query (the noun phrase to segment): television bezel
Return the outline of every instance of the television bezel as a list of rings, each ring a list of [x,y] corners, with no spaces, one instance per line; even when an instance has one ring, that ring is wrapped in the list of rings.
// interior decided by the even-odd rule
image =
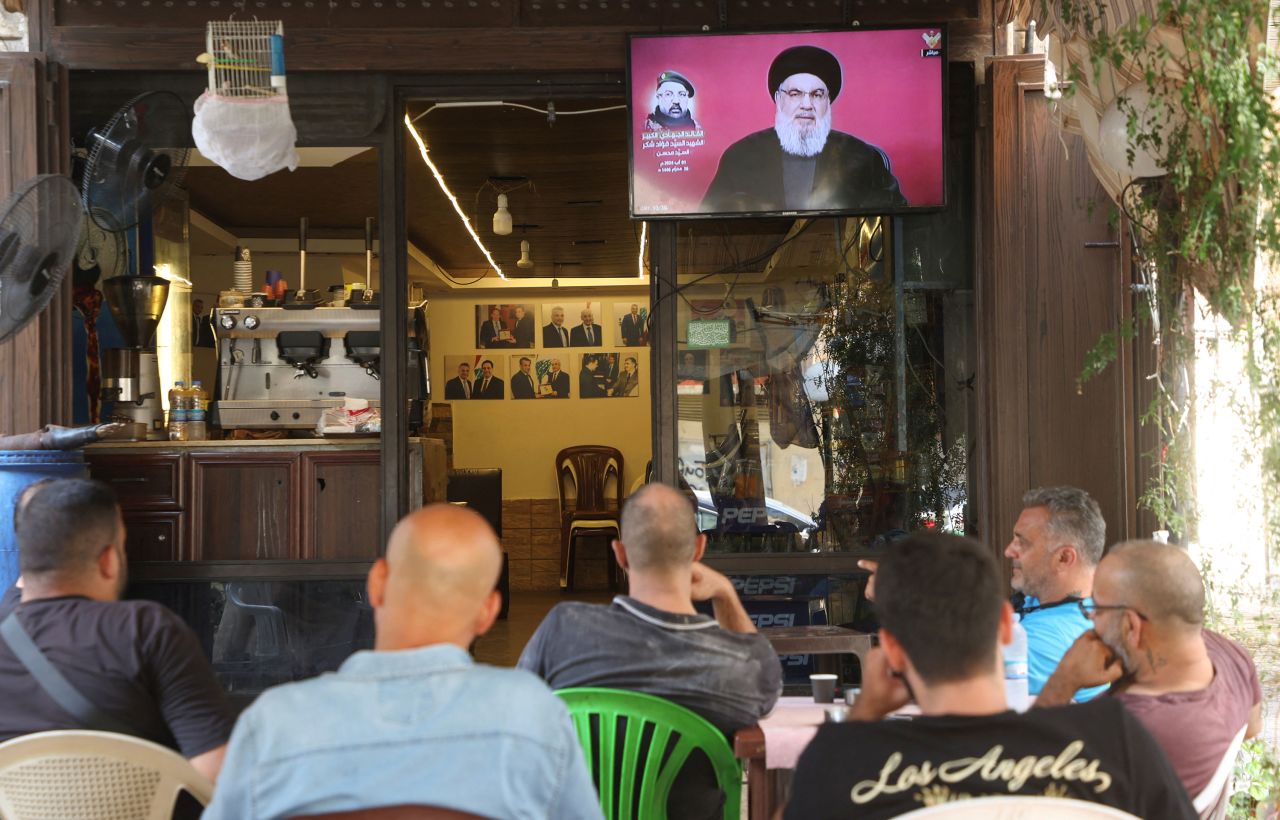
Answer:
[[[630,219],[645,221],[665,220],[680,221],[691,220],[797,218],[832,216],[914,216],[940,212],[948,208],[948,158],[950,137],[949,58],[949,25],[943,22],[913,22],[892,24],[858,25],[854,27],[786,29],[774,28],[736,31],[661,33],[631,33],[627,34],[626,103],[628,135],[628,206]],[[670,39],[693,37],[733,37],[767,35],[791,36],[809,34],[853,34],[870,31],[898,31],[934,28],[942,33],[941,56],[941,139],[939,144],[942,199],[940,203],[891,209],[872,208],[862,209],[818,209],[759,211],[723,211],[703,213],[637,213],[635,199],[636,166],[634,153],[637,134],[635,125],[633,71],[633,42],[637,40]]]

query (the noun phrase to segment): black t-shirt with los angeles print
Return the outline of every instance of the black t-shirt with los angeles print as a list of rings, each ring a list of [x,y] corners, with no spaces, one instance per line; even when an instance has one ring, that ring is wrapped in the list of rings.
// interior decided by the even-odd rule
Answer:
[[[1198,817],[1173,769],[1149,733],[1113,699],[1101,698],[1084,704],[975,717],[947,716],[824,725],[803,753],[797,766],[786,820],[819,820],[823,818],[888,818],[931,805],[968,798],[998,795],[1041,795],[1070,798],[1109,805],[1143,818],[1190,819]]]

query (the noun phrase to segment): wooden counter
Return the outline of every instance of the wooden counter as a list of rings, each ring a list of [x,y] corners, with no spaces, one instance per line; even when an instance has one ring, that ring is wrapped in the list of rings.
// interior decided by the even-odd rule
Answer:
[[[374,559],[380,554],[380,440],[376,439],[284,439],[257,441],[224,441],[100,443],[85,448],[91,476],[112,485],[119,496],[128,533],[126,550],[131,561],[183,561],[285,559],[351,560]],[[446,480],[444,448],[440,441],[414,438],[408,442],[411,506],[443,499]]]

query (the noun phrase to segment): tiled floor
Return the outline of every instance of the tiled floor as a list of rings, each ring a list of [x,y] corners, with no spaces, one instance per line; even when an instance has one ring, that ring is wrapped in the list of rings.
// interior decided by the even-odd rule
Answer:
[[[592,603],[608,603],[612,598],[612,594],[603,591],[564,594],[557,592],[513,590],[508,619],[497,621],[492,629],[476,641],[472,652],[477,661],[500,666],[514,666],[522,650],[547,613],[558,603],[565,601],[584,601]]]

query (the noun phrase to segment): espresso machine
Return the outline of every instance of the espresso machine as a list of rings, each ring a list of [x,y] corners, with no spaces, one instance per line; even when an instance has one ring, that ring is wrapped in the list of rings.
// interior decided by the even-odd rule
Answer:
[[[378,310],[323,306],[301,309],[244,306],[216,308],[214,320],[218,343],[219,367],[214,407],[217,424],[223,429],[314,429],[324,409],[343,405],[345,397],[366,399],[375,407],[380,404],[380,377],[381,335]],[[411,308],[410,334],[406,341],[409,354],[410,425],[419,426],[426,392],[426,360],[425,307]]]
[[[103,400],[113,402],[112,420],[130,424],[149,441],[167,439],[157,354],[154,345],[154,337],[168,297],[169,281],[160,277],[123,275],[102,280],[103,295],[127,347],[107,349],[102,357],[101,394]]]

